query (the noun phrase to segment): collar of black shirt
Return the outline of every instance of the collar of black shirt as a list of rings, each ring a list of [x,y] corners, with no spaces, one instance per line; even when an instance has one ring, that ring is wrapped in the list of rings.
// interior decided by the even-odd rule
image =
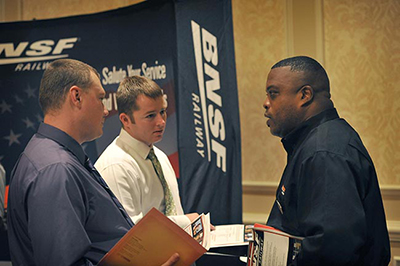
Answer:
[[[74,139],[69,135],[63,131],[57,128],[45,123],[41,123],[38,129],[37,134],[39,134],[47,138],[51,139],[55,141],[67,149],[76,156],[83,166],[84,164],[85,166],[85,160],[87,156],[83,150],[81,145]]]
[[[335,108],[331,108],[324,111],[310,118],[302,123],[281,140],[281,141],[289,157],[293,153],[297,146],[302,143],[312,129],[327,121],[339,118],[338,114]]]

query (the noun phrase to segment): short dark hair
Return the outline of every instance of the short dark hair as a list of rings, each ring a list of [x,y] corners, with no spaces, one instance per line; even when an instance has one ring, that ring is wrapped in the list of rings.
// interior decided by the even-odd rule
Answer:
[[[330,84],[328,76],[325,70],[319,62],[312,58],[305,56],[295,56],[297,57],[292,57],[284,59],[280,61],[273,65],[271,69],[282,67],[290,66],[290,70],[293,71],[304,72],[305,76],[306,82],[310,83],[310,85],[314,85],[314,89],[328,92],[330,96]]]
[[[134,121],[132,114],[134,110],[135,111],[139,109],[136,103],[137,97],[140,95],[144,95],[150,98],[155,99],[163,96],[163,90],[152,80],[145,77],[139,76],[133,76],[129,77],[126,77],[120,84],[118,88],[116,96],[118,109],[119,114],[124,113],[128,115],[133,123]]]
[[[54,61],[48,66],[43,75],[40,86],[39,93],[39,102],[44,115],[50,110],[55,110],[60,109],[68,91],[74,85],[79,87],[83,90],[89,89],[93,81],[89,72],[95,73],[99,78],[100,76],[96,69],[87,64],[77,60],[71,59],[60,59],[55,61]]]

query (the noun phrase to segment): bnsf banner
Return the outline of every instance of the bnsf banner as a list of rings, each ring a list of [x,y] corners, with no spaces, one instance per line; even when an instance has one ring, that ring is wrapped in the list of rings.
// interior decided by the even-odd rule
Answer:
[[[175,170],[179,174],[177,139],[174,77],[175,69],[173,55],[176,49],[175,40],[170,37],[176,34],[172,1],[158,4],[145,3],[116,10],[97,14],[57,19],[9,23],[0,23],[0,121],[0,162],[5,168],[8,177],[18,157],[37,128],[43,117],[38,101],[38,90],[43,72],[52,61],[61,58],[71,58],[80,60],[94,66],[100,74],[100,80],[107,93],[104,103],[110,113],[105,122],[104,133],[100,139],[83,145],[85,150],[93,162],[119,132],[120,126],[115,96],[115,92],[119,84],[126,76],[139,75],[151,78],[163,88],[169,99],[168,113],[169,117],[168,125],[163,141],[158,144],[170,157]],[[140,35],[140,42],[136,37]]]
[[[43,118],[38,102],[38,90],[43,72],[52,61],[61,58],[74,58],[94,66],[100,74],[100,80],[107,93],[104,103],[110,113],[105,123],[103,136],[98,140],[84,144],[85,151],[93,161],[117,135],[120,129],[115,93],[119,83],[126,76],[141,75],[152,79],[162,87],[168,98],[168,121],[163,141],[157,144],[168,156],[177,174],[184,210],[188,212],[210,212],[213,224],[241,222],[241,183],[240,138],[235,66],[233,44],[231,5],[229,0],[213,0],[171,1],[148,1],[126,8],[95,14],[57,19],[9,23],[0,23],[0,132],[0,161],[9,176],[16,161]]]
[[[179,116],[179,139],[178,143],[181,157],[181,175],[180,182],[184,193],[183,197],[184,205],[192,211],[211,212],[211,219],[214,224],[231,222],[238,223],[242,222],[241,167],[240,138],[240,129],[233,43],[231,5],[230,1],[219,1],[205,0],[194,3],[178,2],[177,6],[178,66],[179,71],[178,82],[178,96],[179,104],[178,109],[191,109],[190,113]]]
[[[220,75],[218,71],[218,59],[217,38],[205,29],[200,29],[200,26],[195,22],[191,20],[193,39],[194,51],[199,92],[200,98],[197,94],[192,93],[194,117],[194,121],[196,133],[196,142],[197,152],[204,158],[207,153],[207,160],[211,163],[212,151],[215,155],[215,164],[224,172],[226,172],[226,148],[223,144],[226,137],[224,118],[223,114],[220,108],[222,108],[222,98],[219,94],[220,87]]]

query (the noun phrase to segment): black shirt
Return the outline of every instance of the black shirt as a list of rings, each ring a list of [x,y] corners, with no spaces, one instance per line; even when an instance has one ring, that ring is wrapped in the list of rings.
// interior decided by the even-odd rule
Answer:
[[[358,134],[345,120],[339,118],[335,109],[329,109],[307,120],[284,138],[282,142],[287,153],[287,163],[276,194],[276,201],[271,211],[267,224],[292,234],[305,237],[302,244],[302,251],[297,258],[296,265],[388,265],[390,258],[390,246],[384,211],[376,173],[373,163]]]
[[[84,166],[86,156],[82,148],[74,139],[64,132],[47,124],[41,124],[38,131],[32,138],[21,155],[13,171],[10,183],[8,210],[9,240],[11,254],[13,265],[50,265],[95,265],[109,250],[131,227],[129,223],[115,204],[109,194]]]

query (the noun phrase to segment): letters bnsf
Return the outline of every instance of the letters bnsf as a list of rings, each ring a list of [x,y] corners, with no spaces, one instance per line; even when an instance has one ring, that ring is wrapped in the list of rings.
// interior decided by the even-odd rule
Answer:
[[[6,58],[16,57],[20,57],[24,55],[30,57],[49,55],[60,55],[65,49],[69,49],[73,48],[78,39],[77,37],[70,38],[60,39],[57,43],[53,40],[49,39],[36,41],[32,43],[26,42],[28,41],[22,42],[21,41],[18,45],[14,45],[14,43],[0,43],[0,57],[4,53]]]
[[[221,112],[222,104],[222,97],[218,93],[220,89],[220,77],[218,69],[218,58],[217,39],[215,36],[205,29],[200,27],[196,22],[192,21],[192,31],[198,81],[199,86],[200,102],[202,111],[205,137],[208,159],[208,161],[211,161],[211,150],[215,153],[216,159],[216,165],[224,172],[226,172],[226,148],[223,144],[226,137],[225,126],[223,113]]]

